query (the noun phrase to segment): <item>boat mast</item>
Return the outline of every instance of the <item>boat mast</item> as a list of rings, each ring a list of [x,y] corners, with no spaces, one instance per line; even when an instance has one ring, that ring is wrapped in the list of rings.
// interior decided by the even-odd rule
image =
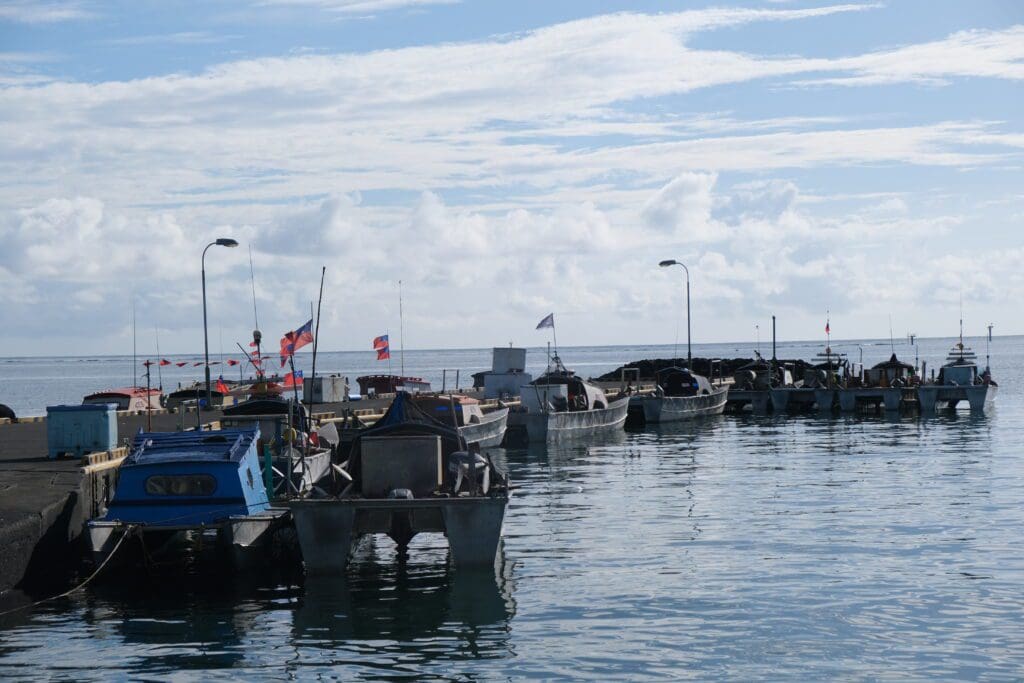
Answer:
[[[402,295],[402,281],[398,280],[399,290],[400,320],[400,362],[401,376],[404,377],[404,321]]]
[[[254,329],[253,336],[256,347],[256,357],[261,363],[252,363],[252,359],[250,356],[250,361],[255,369],[256,379],[260,380],[262,376],[261,334],[259,328],[256,298],[254,275],[254,266],[252,244],[249,244],[250,276],[254,317]],[[242,381],[240,370],[240,382]]]
[[[988,333],[986,347],[986,372],[990,372],[990,349],[992,341],[992,330],[994,326],[993,323],[989,323],[987,327]]]
[[[132,387],[138,387],[137,366],[136,322],[135,311],[135,296],[133,292],[132,299],[131,314],[133,337],[133,358],[132,362],[133,374]]]
[[[964,356],[963,331],[963,311],[962,292],[961,288],[960,295],[960,309],[959,332],[959,345],[958,347],[960,354],[961,361]]]
[[[312,359],[312,365],[310,381],[309,407],[309,427],[308,431],[312,433],[313,421],[313,408],[315,404],[315,376],[319,336],[320,313],[321,309],[326,266],[322,266],[322,270],[318,302],[317,307],[315,329],[313,342]]]
[[[157,353],[158,380],[159,388],[162,393],[162,369],[160,353],[159,340],[159,330],[158,326],[155,326],[156,345]]]

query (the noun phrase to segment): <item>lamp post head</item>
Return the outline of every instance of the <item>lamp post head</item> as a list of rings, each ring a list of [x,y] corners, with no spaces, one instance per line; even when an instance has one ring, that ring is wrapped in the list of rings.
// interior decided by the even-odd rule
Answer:
[[[219,246],[230,247],[235,247],[240,246],[236,239],[229,238],[219,238],[215,240],[215,244]]]
[[[661,267],[666,267],[674,265],[678,264],[677,263],[677,261],[673,259],[668,259],[670,260],[664,260],[659,263],[660,268]]]

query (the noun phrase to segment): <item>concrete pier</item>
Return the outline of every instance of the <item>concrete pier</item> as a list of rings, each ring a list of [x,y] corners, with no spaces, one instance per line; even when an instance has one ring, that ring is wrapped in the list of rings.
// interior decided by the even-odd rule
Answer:
[[[83,462],[82,458],[47,460],[46,421],[22,422],[0,426],[0,549],[0,592],[18,585],[30,587],[59,583],[75,568],[81,549],[78,544],[86,521],[100,512],[111,495],[116,482],[117,458],[109,462]],[[119,435],[128,436],[146,424],[145,415],[118,417]],[[177,415],[153,415],[153,429],[175,430]]]

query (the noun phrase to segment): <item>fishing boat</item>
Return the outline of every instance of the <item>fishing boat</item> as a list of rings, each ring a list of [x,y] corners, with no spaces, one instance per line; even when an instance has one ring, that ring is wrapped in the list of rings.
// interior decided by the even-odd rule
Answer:
[[[259,547],[268,537],[268,532],[287,516],[287,508],[271,508],[257,454],[257,444],[260,434],[257,429],[226,430],[216,431],[166,432],[141,432],[136,435],[130,454],[120,466],[117,487],[105,517],[88,523],[88,536],[94,560],[99,564],[116,548],[125,534],[137,536],[146,555],[158,554],[184,536],[214,533],[221,544],[240,550]]]
[[[192,386],[178,389],[169,393],[166,399],[166,407],[170,410],[174,410],[186,405],[196,405],[201,402],[205,403],[206,397],[206,392],[205,385],[201,384],[197,384]],[[210,393],[213,406],[220,406],[228,403],[230,394],[226,394],[218,389],[211,387]]]
[[[896,388],[906,386],[915,380],[915,366],[899,360],[894,351],[887,361],[880,362],[865,371],[864,386],[869,387]]]
[[[220,425],[231,428],[258,428],[265,446],[270,452],[272,473],[271,496],[306,495],[319,486],[330,488],[324,483],[331,473],[332,449],[321,444],[319,437],[324,430],[313,424],[313,431],[317,434],[316,445],[312,445],[307,430],[311,428],[306,409],[302,404],[279,397],[250,399],[224,409]],[[337,435],[337,430],[331,426],[330,431]],[[336,435],[332,440],[337,441]]]
[[[448,395],[419,395],[415,400],[418,406],[440,422],[457,427],[460,434],[470,446],[474,444],[482,448],[501,445],[506,431],[509,409],[502,405],[485,412],[477,399],[459,394]]]
[[[648,423],[670,422],[723,413],[727,402],[729,390],[728,386],[713,386],[706,377],[690,372],[687,368],[669,367],[658,371],[656,375],[657,387],[653,394],[643,394],[631,396],[629,403],[629,410],[643,417],[644,421]]]
[[[440,422],[416,405],[409,394],[400,392],[382,418],[374,426],[361,431],[353,443],[348,460],[339,468],[351,483],[337,496],[315,499],[294,499],[289,501],[307,574],[342,573],[347,566],[350,552],[361,538],[373,534],[387,534],[404,553],[413,537],[421,533],[443,533],[447,538],[455,568],[494,567],[504,514],[510,494],[507,475],[496,468],[488,455],[468,450],[465,440],[454,427]]]
[[[576,377],[573,371],[566,369],[556,353],[546,371],[541,377],[521,388],[521,404],[525,412],[518,416],[530,441],[542,441],[572,438],[583,438],[609,431],[621,430],[625,422],[630,400],[629,395],[610,399],[600,387]]]
[[[161,409],[162,393],[159,389],[142,387],[121,387],[97,392],[84,397],[83,404],[116,404],[119,411],[143,411],[151,409]]]
[[[955,409],[961,401],[967,401],[972,411],[981,412],[995,400],[999,385],[992,379],[990,368],[986,367],[984,371],[979,371],[977,355],[970,348],[964,345],[961,332],[960,340],[948,353],[945,364],[940,368],[937,380],[918,386],[918,397],[922,411],[933,411],[937,408]]]
[[[430,382],[418,377],[379,374],[357,377],[361,395],[377,395],[394,393],[402,391],[410,393],[430,392],[431,388]]]

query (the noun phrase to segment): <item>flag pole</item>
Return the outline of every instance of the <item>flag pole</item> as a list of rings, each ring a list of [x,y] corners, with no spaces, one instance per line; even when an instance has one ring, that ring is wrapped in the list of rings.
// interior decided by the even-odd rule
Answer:
[[[393,377],[391,356],[390,351],[390,341],[389,330],[386,329],[386,334],[384,335],[388,337],[388,370],[389,384],[391,391],[394,391],[394,384]]]
[[[554,346],[555,354],[555,358],[558,359],[558,352],[557,337],[555,320],[552,315],[552,330]]]

